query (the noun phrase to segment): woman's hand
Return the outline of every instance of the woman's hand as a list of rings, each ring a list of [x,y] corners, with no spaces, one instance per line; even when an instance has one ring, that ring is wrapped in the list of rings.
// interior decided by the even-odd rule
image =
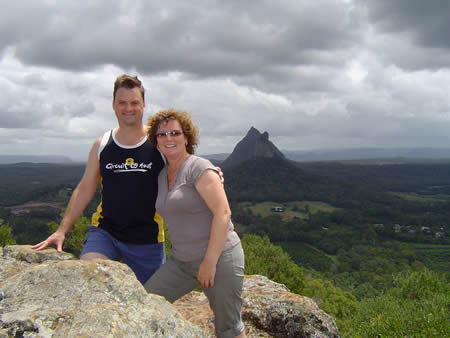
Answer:
[[[214,286],[214,282],[216,270],[216,265],[211,262],[204,260],[200,265],[199,270],[197,276],[197,278],[203,288],[207,288],[212,287]]]

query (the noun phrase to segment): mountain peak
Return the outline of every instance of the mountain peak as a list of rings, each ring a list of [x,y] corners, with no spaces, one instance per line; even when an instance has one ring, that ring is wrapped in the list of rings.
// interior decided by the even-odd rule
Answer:
[[[269,135],[267,131],[261,134],[257,129],[252,126],[243,139],[239,142],[238,142],[230,156],[222,163],[223,167],[230,167],[245,161],[259,157],[268,158],[277,158],[283,160],[287,159],[269,139]]]
[[[261,134],[257,129],[252,126],[251,127],[247,133],[246,137],[258,136],[262,135]]]

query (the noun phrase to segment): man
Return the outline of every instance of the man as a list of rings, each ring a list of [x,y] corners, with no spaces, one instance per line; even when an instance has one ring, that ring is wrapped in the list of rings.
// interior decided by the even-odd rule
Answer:
[[[91,200],[100,181],[102,189],[102,198],[97,210],[92,217],[92,224],[87,235],[80,258],[84,260],[103,259],[121,260],[132,268],[141,284],[145,283],[165,260],[163,223],[162,218],[154,211],[158,188],[158,175],[164,164],[162,156],[147,140],[147,129],[142,120],[145,107],[145,91],[139,78],[121,74],[115,81],[112,106],[118,121],[118,128],[106,133],[95,141],[90,151],[84,175],[72,195],[63,218],[57,230],[45,240],[33,246],[33,249],[41,250],[52,244],[56,245],[57,251],[61,253],[65,236]]]

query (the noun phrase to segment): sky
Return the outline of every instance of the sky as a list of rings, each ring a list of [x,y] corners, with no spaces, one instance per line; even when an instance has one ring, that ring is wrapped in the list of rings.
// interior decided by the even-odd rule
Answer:
[[[161,109],[171,108],[188,111],[200,130],[199,154],[230,153],[252,126],[262,132],[267,131],[272,142],[281,150],[318,150],[323,149],[423,147],[450,148],[450,128],[450,1],[446,0],[260,0],[256,1],[234,0],[221,1],[207,0],[174,1],[130,0],[90,0],[68,1],[46,0],[16,0],[0,2],[0,154],[37,155],[65,155],[74,160],[85,160],[94,140],[118,124],[111,107],[113,81],[119,74],[138,75],[146,89],[146,106],[144,120]]]

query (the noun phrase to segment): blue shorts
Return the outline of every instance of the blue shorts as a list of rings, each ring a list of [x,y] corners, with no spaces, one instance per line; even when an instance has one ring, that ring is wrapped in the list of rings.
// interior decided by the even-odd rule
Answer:
[[[81,255],[91,252],[99,253],[115,261],[122,261],[130,267],[134,272],[138,280],[143,284],[150,278],[153,274],[165,261],[164,243],[150,244],[133,244],[119,241],[107,232],[94,226],[89,226],[89,230],[83,245]]]

